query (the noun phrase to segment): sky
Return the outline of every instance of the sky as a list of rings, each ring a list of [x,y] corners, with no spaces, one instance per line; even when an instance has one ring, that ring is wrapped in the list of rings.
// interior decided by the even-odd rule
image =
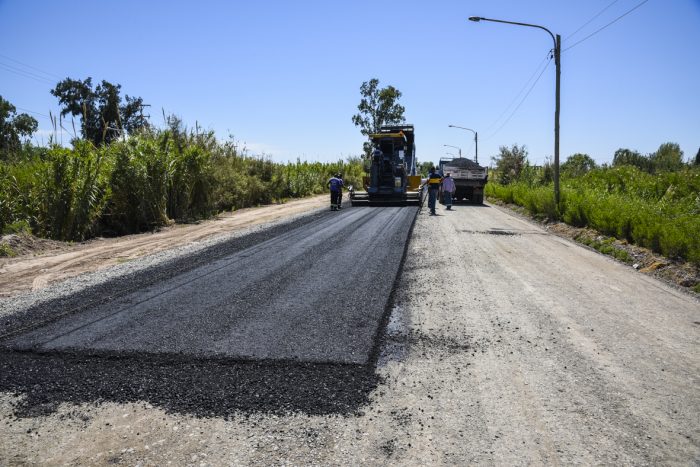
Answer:
[[[549,55],[554,43],[545,30],[466,19],[475,16],[541,25],[562,36],[560,161],[575,153],[586,153],[599,163],[610,162],[617,148],[630,148],[647,155],[666,142],[677,142],[689,160],[700,149],[700,0],[583,0],[273,1],[160,1],[0,0],[0,96],[39,121],[36,143],[45,143],[53,132],[48,115],[60,113],[58,102],[49,92],[63,78],[103,80],[122,85],[122,95],[141,96],[148,105],[153,125],[163,126],[163,112],[179,116],[188,126],[214,130],[219,139],[233,138],[255,155],[266,155],[275,160],[335,161],[360,154],[364,138],[351,121],[360,101],[360,84],[373,78],[401,90],[406,122],[415,125],[418,161],[435,161],[459,153],[474,158],[474,134],[447,125],[467,127],[479,132],[479,162],[488,164],[501,146],[526,145],[531,164],[543,164],[554,151],[555,66]]]

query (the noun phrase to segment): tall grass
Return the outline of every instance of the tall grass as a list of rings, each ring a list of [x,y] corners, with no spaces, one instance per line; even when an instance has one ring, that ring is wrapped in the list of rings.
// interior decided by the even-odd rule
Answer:
[[[110,177],[111,195],[102,219],[102,225],[108,233],[122,234],[138,232],[167,224],[168,220],[166,211],[167,199],[167,173],[168,163],[165,152],[161,151],[155,138],[136,136],[124,142],[113,143],[110,147],[110,153],[114,162]]]
[[[325,192],[327,179],[336,172],[342,172],[348,183],[361,184],[363,171],[360,159],[330,163],[298,161],[285,164],[277,163],[265,156],[251,156],[232,141],[219,143],[211,132],[187,131],[178,120],[168,120],[169,128],[144,133],[98,148],[86,141],[76,141],[73,148],[54,146],[43,152],[35,151],[28,156],[15,158],[10,162],[0,162],[0,232],[19,222],[28,224],[33,232],[40,236],[65,240],[82,240],[95,235],[119,235],[144,231],[162,226],[172,221],[187,221],[206,218],[219,212],[270,203]]]
[[[595,169],[583,176],[562,181],[560,206],[553,205],[553,185],[532,185],[522,182],[505,185],[490,182],[486,188],[487,195],[523,206],[534,215],[565,222],[578,227],[588,226],[601,232],[653,250],[666,256],[681,258],[700,265],[700,168],[686,167],[679,171],[661,173],[653,175],[630,166]]]
[[[54,146],[41,156],[20,162],[4,163],[0,165],[0,227],[4,232],[7,225],[18,222],[27,222],[37,235],[50,238],[72,240],[81,240],[94,234],[95,223],[99,218],[105,205],[109,190],[105,173],[105,152],[94,148],[89,143],[77,142],[74,150]]]

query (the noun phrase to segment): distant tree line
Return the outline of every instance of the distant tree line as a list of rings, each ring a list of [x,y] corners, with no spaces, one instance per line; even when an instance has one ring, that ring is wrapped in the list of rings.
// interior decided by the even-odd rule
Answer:
[[[636,151],[625,148],[618,149],[614,154],[611,167],[631,166],[650,174],[655,174],[665,172],[676,172],[692,166],[700,167],[700,148],[694,159],[684,162],[683,158],[684,154],[677,143],[668,142],[660,145],[656,152],[644,155]],[[532,181],[533,172],[537,172],[540,183],[548,183],[552,181],[553,175],[553,167],[551,161],[547,160],[543,166],[534,171],[528,160],[528,151],[524,145],[513,144],[512,146],[500,146],[498,155],[491,157],[494,167],[498,182],[505,185],[526,179]],[[576,153],[567,158],[560,166],[560,173],[562,178],[575,178],[580,177],[592,170],[599,168],[607,168],[607,163],[600,166],[588,154]]]

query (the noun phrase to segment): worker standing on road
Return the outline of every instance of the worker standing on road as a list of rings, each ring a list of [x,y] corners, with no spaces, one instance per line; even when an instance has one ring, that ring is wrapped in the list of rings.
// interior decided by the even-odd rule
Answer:
[[[431,167],[429,173],[428,178],[425,183],[428,187],[428,204],[430,211],[430,215],[436,215],[436,202],[441,181],[441,179],[439,175],[436,171],[435,167]]]
[[[342,199],[342,188],[344,185],[344,181],[342,176],[342,172],[335,175],[341,181],[340,186],[341,188],[338,195],[337,202],[337,207],[339,211],[341,209]]]
[[[330,194],[331,210],[335,211],[340,209],[340,198],[342,195],[342,188],[343,182],[341,178],[339,173],[338,173],[331,177],[327,183],[327,186],[330,187]]]
[[[447,210],[452,210],[452,198],[456,190],[456,186],[453,178],[451,177],[449,172],[442,178],[441,185],[443,196],[443,200]]]

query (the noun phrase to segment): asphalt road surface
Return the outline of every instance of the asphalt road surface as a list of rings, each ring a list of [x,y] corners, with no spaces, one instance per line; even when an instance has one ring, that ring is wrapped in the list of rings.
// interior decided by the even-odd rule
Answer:
[[[438,217],[418,214],[401,265],[400,260],[415,210],[392,208],[355,208],[315,216],[297,236],[292,229],[271,237],[261,257],[285,267],[268,269],[268,260],[237,257],[248,266],[245,271],[226,263],[229,254],[217,256],[217,263],[192,267],[150,286],[138,295],[153,305],[127,304],[113,327],[109,318],[87,326],[94,335],[74,330],[79,316],[99,316],[101,305],[60,323],[14,337],[11,348],[40,350],[45,353],[6,351],[0,355],[0,411],[6,420],[0,439],[0,458],[16,463],[91,465],[99,464],[296,465],[524,465],[537,464],[692,465],[700,462],[700,305],[696,299],[595,252],[551,234],[541,227],[489,205],[456,207],[452,213],[438,207]],[[246,307],[234,307],[241,326],[260,337],[276,336],[270,345],[246,338],[242,347],[235,327],[219,329],[222,305],[241,299]],[[177,316],[190,330],[177,329],[161,314],[164,304],[190,311]],[[183,278],[190,278],[212,294],[195,307]],[[90,354],[101,348],[131,349],[145,357],[107,358]],[[286,294],[290,306],[304,318],[278,310],[275,297],[287,291],[287,280],[301,291]],[[248,285],[233,294],[212,286],[227,276]],[[380,341],[373,341],[371,326],[342,326],[342,316],[379,326]],[[160,361],[153,356],[162,350],[193,352],[178,360]],[[316,303],[341,303],[343,311],[327,324],[328,313]],[[383,251],[394,264],[388,269],[365,262]],[[167,332],[129,313],[133,306],[156,319]],[[262,357],[260,363],[235,365],[236,358]],[[215,338],[206,339],[190,329],[203,325]],[[108,328],[122,337],[93,339]],[[195,345],[186,349],[178,339],[194,336]],[[161,348],[154,337],[177,335]],[[85,351],[52,353],[79,344]],[[190,315],[196,309],[218,326]],[[388,303],[391,314],[386,323],[380,318]],[[397,281],[385,275],[399,266]],[[340,272],[324,266],[336,259]],[[276,263],[276,255],[296,258]],[[393,241],[380,245],[378,238],[393,237]],[[265,283],[245,278],[253,273]],[[368,248],[375,254],[358,258]]]
[[[397,274],[407,239],[417,208],[372,209],[365,207],[327,215],[262,242],[144,288],[139,287],[114,299],[102,300],[99,304],[3,342],[3,346],[14,350],[42,352],[69,351],[143,354],[173,354],[197,357],[217,357],[235,359],[264,359],[363,364],[367,362]]]

